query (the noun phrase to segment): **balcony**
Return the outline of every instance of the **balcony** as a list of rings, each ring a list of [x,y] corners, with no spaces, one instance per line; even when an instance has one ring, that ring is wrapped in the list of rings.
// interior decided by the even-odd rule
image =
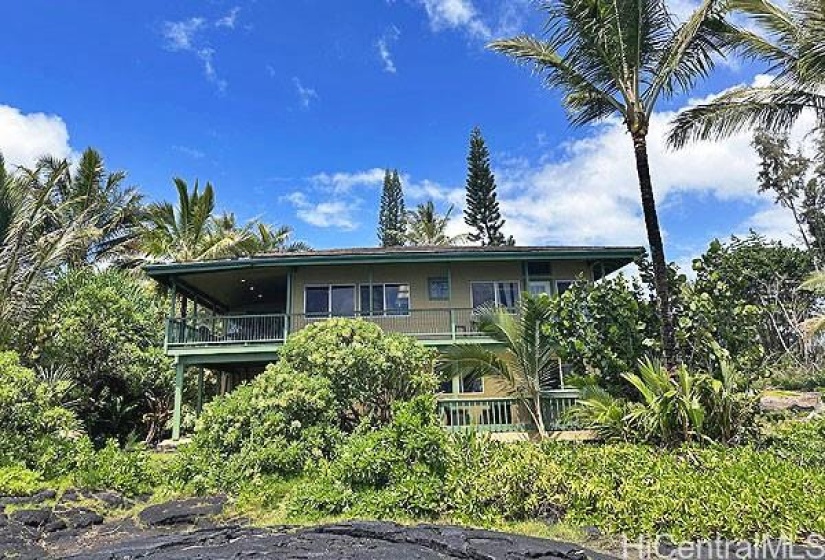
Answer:
[[[167,342],[170,348],[189,347],[203,347],[283,343],[290,332],[295,332],[314,322],[328,319],[328,315],[286,314],[243,314],[211,315],[170,318],[167,327]],[[415,337],[423,341],[444,342],[460,340],[484,339],[485,335],[479,331],[474,309],[461,309],[438,309],[414,310],[401,314],[382,314],[356,313],[355,317],[377,324],[385,331],[400,333]]]

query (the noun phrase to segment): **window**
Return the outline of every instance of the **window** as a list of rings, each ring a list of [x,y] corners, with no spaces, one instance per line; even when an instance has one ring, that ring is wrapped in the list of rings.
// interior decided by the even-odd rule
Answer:
[[[474,308],[486,305],[493,305],[503,307],[510,309],[515,309],[519,294],[519,286],[518,282],[472,282],[471,287],[472,305]]]
[[[449,378],[441,382],[437,390],[438,393],[453,393],[453,379]]]
[[[556,280],[555,285],[556,283],[556,291],[558,295],[561,295],[569,289],[575,282],[574,280]]]
[[[534,277],[534,276],[539,277],[541,276],[546,277],[552,275],[552,266],[551,262],[547,261],[531,261],[527,263],[527,272],[529,276]]]
[[[477,376],[467,375],[460,378],[459,389],[459,393],[483,393],[483,379]]]
[[[367,315],[408,315],[410,306],[410,288],[408,284],[380,284],[376,285],[360,285],[360,309],[362,314]]]
[[[353,316],[355,313],[355,287],[344,285],[333,285],[331,286],[314,286],[305,288],[305,313],[309,316]]]
[[[445,277],[428,278],[428,292],[430,300],[449,300],[450,296],[450,288],[449,279]]]

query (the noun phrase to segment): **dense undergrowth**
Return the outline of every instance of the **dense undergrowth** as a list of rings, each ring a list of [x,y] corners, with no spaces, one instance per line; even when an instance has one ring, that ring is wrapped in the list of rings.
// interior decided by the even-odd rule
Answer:
[[[223,492],[231,496],[238,513],[276,523],[312,522],[332,518],[372,518],[406,520],[444,520],[488,527],[521,522],[545,526],[596,527],[606,535],[668,535],[678,540],[708,537],[751,538],[767,535],[799,540],[825,529],[825,420],[789,420],[746,431],[734,446],[697,438],[692,444],[661,446],[639,443],[497,442],[481,435],[445,433],[436,416],[432,355],[417,343],[353,321],[339,320],[309,327],[285,346],[284,358],[250,383],[212,401],[203,412],[192,441],[172,455],[160,455],[139,444],[122,447],[115,439],[96,449],[70,410],[55,406],[46,386],[10,354],[0,354],[0,412],[6,420],[0,426],[0,494],[29,494],[43,488],[82,488],[116,490],[127,495],[200,495]]]

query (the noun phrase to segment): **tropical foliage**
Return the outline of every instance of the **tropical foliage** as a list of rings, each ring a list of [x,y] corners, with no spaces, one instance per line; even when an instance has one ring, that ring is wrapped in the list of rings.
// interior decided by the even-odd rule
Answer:
[[[414,210],[409,212],[407,218],[407,228],[405,240],[408,245],[419,246],[431,246],[454,245],[462,243],[468,236],[460,235],[450,236],[447,231],[454,206],[451,205],[443,215],[439,214],[432,199],[418,205]]]
[[[638,373],[627,373],[622,376],[634,387],[641,399],[637,401],[624,401],[598,391],[585,393],[575,414],[599,433],[602,438],[612,441],[635,441],[672,446],[687,443],[721,442],[728,443],[746,436],[753,427],[756,408],[755,398],[745,390],[741,374],[735,370],[729,362],[722,358],[717,374],[692,372],[683,364],[672,374],[655,361],[645,360],[640,363]]]
[[[35,313],[51,280],[65,268],[126,259],[134,242],[138,223],[142,215],[141,198],[133,188],[123,186],[126,176],[124,172],[106,172],[102,156],[92,148],[82,154],[75,171],[69,161],[43,157],[30,169],[22,168],[13,174],[5,169],[0,158],[0,274],[0,343],[13,344],[16,336],[15,326],[26,323],[28,317]]]
[[[62,382],[69,384],[62,397],[73,406],[92,439],[100,443],[111,437],[124,441],[132,435],[153,442],[162,434],[169,416],[173,384],[171,361],[163,352],[164,322],[167,304],[146,285],[128,273],[112,269],[100,272],[83,269],[68,274],[57,282],[50,293],[41,315],[37,317],[28,356],[44,371],[57,372]]]
[[[821,48],[825,40],[825,6],[818,0],[794,0],[785,7],[767,0],[736,0],[728,3],[728,9],[748,20],[740,28],[728,22],[723,35],[728,44],[747,59],[763,61],[769,64],[768,73],[775,76],[769,84],[736,87],[724,92],[710,101],[684,111],[674,120],[669,140],[671,145],[679,147],[693,140],[716,140],[727,137],[746,128],[759,128],[775,134],[787,132],[805,110],[815,111],[820,124],[825,114],[825,97],[822,92],[825,76],[825,51]]]
[[[715,56],[725,44],[717,30],[723,23],[714,0],[706,0],[683,22],[678,25],[662,0],[554,0],[542,2],[542,6],[547,15],[546,36],[542,39],[526,35],[491,42],[490,48],[532,68],[548,87],[558,89],[563,95],[563,104],[573,124],[582,125],[614,116],[622,118],[632,139],[644,216],[659,306],[663,357],[667,367],[675,366],[677,355],[666,262],[648,162],[647,140],[651,114],[661,100],[687,92],[713,69]]]
[[[529,412],[535,425],[542,436],[546,434],[541,405],[541,390],[563,387],[560,364],[556,347],[544,328],[550,318],[550,299],[546,296],[532,297],[523,295],[517,313],[504,308],[489,307],[480,309],[477,317],[478,329],[502,345],[502,349],[491,349],[481,344],[455,344],[445,352],[441,360],[441,369],[449,376],[457,375],[478,377],[489,376],[502,380],[511,393],[521,401]]]

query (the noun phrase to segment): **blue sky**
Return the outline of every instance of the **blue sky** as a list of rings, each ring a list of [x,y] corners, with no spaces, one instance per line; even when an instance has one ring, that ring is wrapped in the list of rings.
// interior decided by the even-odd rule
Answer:
[[[214,182],[220,207],[245,219],[256,217],[293,226],[298,237],[317,247],[373,245],[382,167],[394,167],[402,173],[409,206],[433,197],[442,210],[455,203],[460,217],[468,136],[474,124],[481,127],[491,150],[508,228],[519,243],[620,244],[644,242],[630,142],[617,122],[576,130],[568,126],[556,92],[544,90],[536,77],[483,47],[492,38],[541,30],[541,14],[526,0],[408,0],[180,1],[109,2],[90,0],[81,3],[29,0],[5,6],[6,25],[0,39],[0,51],[4,53],[4,78],[0,83],[0,147],[13,164],[29,164],[44,151],[70,157],[90,145],[102,151],[110,168],[124,169],[150,200],[172,197],[172,176]],[[773,236],[788,237],[789,217],[755,194],[756,163],[745,135],[720,145],[697,146],[680,153],[665,152],[660,138],[673,111],[689,102],[675,98],[654,115],[651,143],[652,166],[670,258],[683,261],[699,252],[711,237],[745,232],[752,226]],[[752,82],[760,69],[726,62],[690,96],[699,99],[735,84]],[[683,13],[691,6],[682,0],[673,9]]]

